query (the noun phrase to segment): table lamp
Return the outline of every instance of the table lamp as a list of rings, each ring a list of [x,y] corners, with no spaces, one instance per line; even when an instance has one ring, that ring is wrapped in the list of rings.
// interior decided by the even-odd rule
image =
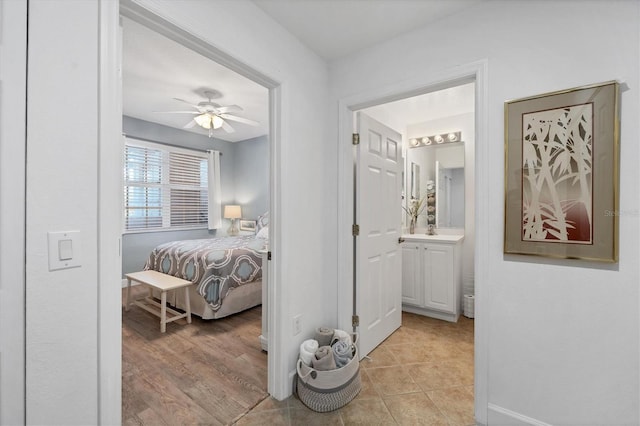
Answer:
[[[224,209],[224,219],[231,219],[231,224],[227,232],[228,235],[239,235],[239,230],[237,225],[236,220],[242,217],[241,212],[241,207],[238,205],[226,205]]]

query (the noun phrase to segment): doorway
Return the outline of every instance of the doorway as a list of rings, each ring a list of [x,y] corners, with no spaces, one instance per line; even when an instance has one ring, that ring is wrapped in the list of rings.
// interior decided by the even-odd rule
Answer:
[[[277,82],[262,74],[253,70],[208,44],[157,16],[151,12],[133,3],[123,2],[120,6],[120,15],[141,24],[150,29],[233,71],[264,87],[268,92],[268,100],[269,114],[267,119],[269,126],[269,148],[265,159],[269,164],[269,175],[267,179],[270,190],[268,198],[270,215],[269,250],[276,250],[279,245],[278,237],[280,233],[279,220],[279,209],[280,201],[278,192],[279,182],[274,166],[278,161],[278,136],[280,126],[278,112],[278,108],[280,101],[280,90]],[[268,360],[269,393],[274,393],[273,387],[278,385],[279,380],[271,380],[275,377],[282,377],[280,352],[277,344],[272,343],[273,333],[268,336],[270,350]],[[118,194],[101,192],[100,199],[106,198],[112,201],[116,199],[120,200],[122,196],[122,183],[118,185],[112,185],[112,189],[117,187]],[[114,308],[113,294],[109,300],[101,299],[101,307],[105,308],[105,312]],[[271,262],[269,269],[270,277],[278,274],[279,267],[277,262]],[[103,406],[110,407],[114,405],[115,396],[103,402]],[[267,319],[268,324],[273,325],[269,329],[274,330],[273,309]],[[102,371],[100,376],[105,377],[115,373],[119,377],[119,372]],[[111,123],[118,126],[118,135],[120,132],[120,120],[111,119]],[[108,389],[108,380],[101,380],[101,388]],[[111,358],[108,354],[104,354],[105,349],[101,349],[101,355],[105,360]],[[116,86],[113,81],[105,84],[107,88]],[[119,99],[115,99],[108,105],[113,106],[118,104]],[[105,329],[111,330],[109,324],[100,324]],[[260,346],[259,333],[255,337],[256,343]],[[117,55],[110,59],[113,63],[118,61]],[[100,338],[110,341],[107,333]],[[113,135],[114,131],[107,131],[108,135]],[[105,173],[113,178],[113,173]],[[110,158],[114,158],[113,151]],[[272,295],[266,299],[273,299]]]
[[[353,127],[353,112],[367,108],[475,81],[475,131],[476,149],[474,165],[483,165],[487,154],[486,137],[486,109],[487,67],[486,60],[465,65],[428,76],[392,85],[388,87],[381,87],[340,100],[339,105],[339,165],[341,178],[339,188],[339,278],[342,283],[353,283],[354,269],[349,228],[352,222],[354,201],[352,189],[353,175],[353,153],[349,144]],[[487,330],[484,318],[484,288],[483,284],[486,274],[487,253],[482,249],[486,247],[488,239],[486,233],[488,217],[485,199],[479,198],[476,191],[473,203],[475,207],[474,224],[476,231],[476,258],[474,263],[475,321],[474,334],[475,338],[474,357],[475,364],[474,383],[475,419],[486,422],[487,414]],[[346,296],[339,300],[339,324],[344,327],[350,326],[354,303],[350,284],[344,284],[342,292]],[[485,167],[476,167],[473,177],[476,187],[481,187],[487,180],[487,171]]]
[[[385,126],[374,134],[384,135],[397,133],[402,135],[404,163],[402,189],[402,197],[398,196],[392,216],[404,229],[401,240],[386,249],[401,253],[401,265],[396,276],[385,277],[383,286],[377,285],[372,277],[362,274],[361,255],[357,255],[356,313],[360,318],[360,342],[377,341],[372,333],[370,305],[377,305],[375,294],[377,287],[402,286],[402,326],[389,336],[379,335],[378,345],[363,362],[368,379],[384,392],[389,401],[404,393],[416,391],[422,406],[437,409],[451,420],[461,423],[473,423],[473,338],[474,320],[463,315],[463,294],[473,294],[474,198],[475,82],[469,82],[411,97],[358,110],[357,117],[359,139],[356,187],[357,212],[356,220],[362,231],[356,240],[356,252],[371,252],[369,227],[370,217],[384,215],[384,210],[376,207],[362,212],[363,199],[368,180],[376,182],[376,173],[363,174],[373,139],[368,128],[362,126],[364,116]],[[376,183],[378,204],[389,207],[390,203],[385,186]],[[409,213],[417,211],[414,231],[409,232]],[[387,300],[399,299],[398,290],[388,292]],[[376,326],[383,323],[388,315],[377,315]],[[388,150],[381,150],[386,164],[390,164]],[[391,373],[396,379],[393,386],[385,381]],[[384,234],[388,235],[393,226],[386,225]],[[391,172],[379,173],[391,177]]]

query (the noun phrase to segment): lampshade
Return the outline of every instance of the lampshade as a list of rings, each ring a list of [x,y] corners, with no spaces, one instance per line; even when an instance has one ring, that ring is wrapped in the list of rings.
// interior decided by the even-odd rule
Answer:
[[[238,205],[226,205],[224,209],[224,218],[231,219],[237,219],[242,217],[241,212],[241,207]]]

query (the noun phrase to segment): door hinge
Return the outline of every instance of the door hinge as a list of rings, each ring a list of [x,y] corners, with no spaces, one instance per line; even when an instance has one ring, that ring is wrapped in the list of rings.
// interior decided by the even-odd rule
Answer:
[[[360,231],[359,229],[359,225],[357,224],[353,224],[352,227],[352,236],[358,236]]]
[[[352,136],[352,145],[359,145],[360,141],[359,133],[353,133]]]
[[[271,251],[268,251],[267,254],[267,260],[271,261],[270,260],[272,259],[272,255]]]
[[[353,315],[352,318],[352,327],[359,327],[359,316],[357,315]]]

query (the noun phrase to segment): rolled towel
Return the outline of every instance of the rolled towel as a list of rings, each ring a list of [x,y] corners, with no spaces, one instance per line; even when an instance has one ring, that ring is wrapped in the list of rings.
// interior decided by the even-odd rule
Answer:
[[[313,339],[308,339],[303,342],[300,346],[300,359],[308,366],[312,366],[312,360],[315,354],[319,347],[319,345],[317,341]]]
[[[325,346],[330,346],[333,338],[334,333],[334,329],[325,327],[318,327],[315,332],[314,340],[318,341],[320,347]]]
[[[332,370],[336,369],[336,365],[332,349],[330,346],[320,346],[312,359],[312,367],[319,371],[323,371]]]
[[[334,342],[340,341],[344,342],[350,345],[352,344],[352,340],[350,334],[345,331],[337,329],[335,329],[331,345],[332,346],[336,343]]]
[[[332,349],[335,361],[336,367],[340,368],[346,365],[352,359],[353,355],[352,349],[352,345],[343,341],[337,341],[332,347]]]

